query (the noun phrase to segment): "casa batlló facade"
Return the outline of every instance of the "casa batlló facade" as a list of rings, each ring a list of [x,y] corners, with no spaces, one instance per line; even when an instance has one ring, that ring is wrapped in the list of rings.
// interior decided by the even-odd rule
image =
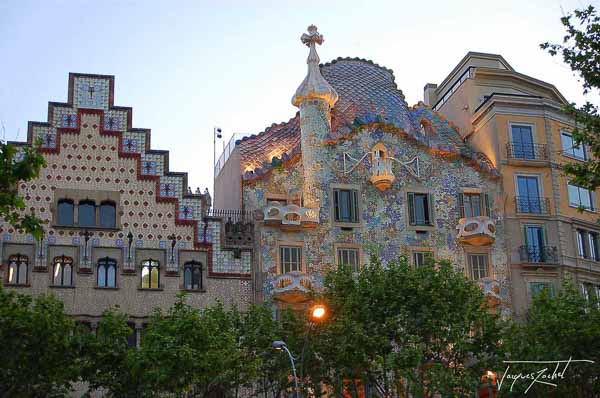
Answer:
[[[493,309],[506,315],[510,314],[510,302],[503,220],[495,204],[501,195],[498,172],[485,155],[470,148],[446,119],[422,104],[410,108],[395,83],[392,71],[366,60],[342,58],[320,66],[315,46],[322,43],[323,38],[312,25],[301,41],[309,47],[308,73],[291,101],[300,111],[288,122],[273,125],[259,134],[244,138],[232,144],[218,165],[215,192],[215,206],[251,211],[255,213],[255,235],[254,280],[257,298],[281,306],[301,307],[309,298],[309,292],[322,286],[324,273],[336,264],[346,264],[358,269],[366,264],[370,254],[376,254],[385,262],[397,259],[403,252],[416,267],[424,264],[429,256],[450,260],[482,287]]]
[[[41,141],[41,151],[47,162],[38,179],[19,185],[19,192],[25,199],[28,208],[46,222],[44,239],[39,242],[5,223],[0,224],[3,283],[10,288],[31,294],[53,293],[65,303],[67,312],[94,329],[103,311],[116,305],[129,316],[138,340],[141,329],[154,308],[170,308],[178,292],[187,291],[191,305],[201,308],[219,299],[226,304],[234,304],[243,308],[253,300],[251,285],[251,252],[247,247],[252,239],[251,229],[238,214],[229,214],[227,223],[210,208],[211,196],[198,190],[194,193],[187,187],[187,174],[169,171],[169,152],[150,149],[150,130],[131,127],[132,108],[113,106],[114,80],[112,76],[70,74],[68,103],[49,102],[47,122],[29,122],[27,143],[13,143],[20,147]]]

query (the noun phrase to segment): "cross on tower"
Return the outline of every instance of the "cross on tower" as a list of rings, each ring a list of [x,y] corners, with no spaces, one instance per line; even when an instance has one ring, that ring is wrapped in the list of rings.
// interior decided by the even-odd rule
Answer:
[[[151,162],[145,162],[144,169],[145,167],[146,174],[151,174],[152,170],[152,166]]]
[[[127,149],[128,152],[132,152],[134,148],[134,141],[130,139],[126,139],[125,141],[125,145]]]
[[[170,196],[171,189],[170,184],[165,184],[164,187],[165,196]]]
[[[67,126],[70,127],[72,125],[73,117],[72,115],[68,114],[67,116],[66,114],[65,121]]]
[[[184,218],[187,219],[189,216],[191,212],[191,208],[187,206],[184,206],[183,211]]]
[[[53,143],[53,137],[50,133],[46,134],[45,139],[46,146],[51,147]]]
[[[95,90],[95,87],[94,87],[90,85],[88,88],[88,91],[90,95],[90,98],[92,98]]]

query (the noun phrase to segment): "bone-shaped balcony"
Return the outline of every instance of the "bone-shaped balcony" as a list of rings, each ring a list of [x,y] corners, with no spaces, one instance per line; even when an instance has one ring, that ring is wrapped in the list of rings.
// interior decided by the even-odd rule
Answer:
[[[311,209],[298,206],[294,204],[285,205],[278,202],[272,202],[263,209],[264,219],[265,225],[275,226],[279,226],[283,229],[291,230],[305,228],[315,228],[319,223],[319,211],[315,209]]]
[[[490,245],[495,241],[496,235],[496,228],[493,220],[486,216],[475,216],[477,217],[460,218],[457,228],[458,234],[457,236],[459,241],[465,243],[476,246]]]
[[[382,192],[390,188],[395,180],[392,170],[392,159],[388,158],[375,158],[371,167],[371,175],[370,180],[376,188]]]
[[[278,300],[290,303],[294,303],[306,301],[309,299],[309,294],[312,287],[312,282],[309,276],[301,272],[294,271],[279,275],[275,278],[273,292],[273,297]]]

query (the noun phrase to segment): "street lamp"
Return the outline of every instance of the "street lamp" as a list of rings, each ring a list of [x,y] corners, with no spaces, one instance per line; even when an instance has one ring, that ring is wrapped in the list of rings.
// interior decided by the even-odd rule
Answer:
[[[297,379],[295,364],[295,359],[289,350],[286,343],[283,341],[274,341],[272,344],[272,348],[279,351],[283,350],[288,354],[291,364],[294,378],[295,388],[295,398],[299,398],[298,377]]]
[[[322,321],[325,317],[327,313],[326,308],[324,305],[319,304],[312,307],[310,316],[311,320],[311,321],[315,322]]]

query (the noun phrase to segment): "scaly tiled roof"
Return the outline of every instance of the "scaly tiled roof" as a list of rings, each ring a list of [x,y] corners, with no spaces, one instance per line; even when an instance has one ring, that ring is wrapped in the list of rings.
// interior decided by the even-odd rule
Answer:
[[[339,58],[331,62],[320,65],[321,74],[332,85],[339,95],[339,99],[332,110],[332,126],[329,141],[344,139],[358,126],[374,123],[384,123],[401,131],[434,151],[459,155],[471,160],[478,158],[463,141],[455,128],[442,117],[421,103],[413,108],[409,108],[402,92],[398,88],[392,71],[367,60],[356,58]],[[274,124],[259,134],[244,138],[236,142],[240,149],[242,166],[245,179],[252,179],[264,174],[274,165],[292,158],[301,152],[299,113],[289,121],[279,124]],[[427,120],[436,134],[425,138],[421,132],[421,124],[422,120]],[[273,162],[273,157],[279,158]]]

